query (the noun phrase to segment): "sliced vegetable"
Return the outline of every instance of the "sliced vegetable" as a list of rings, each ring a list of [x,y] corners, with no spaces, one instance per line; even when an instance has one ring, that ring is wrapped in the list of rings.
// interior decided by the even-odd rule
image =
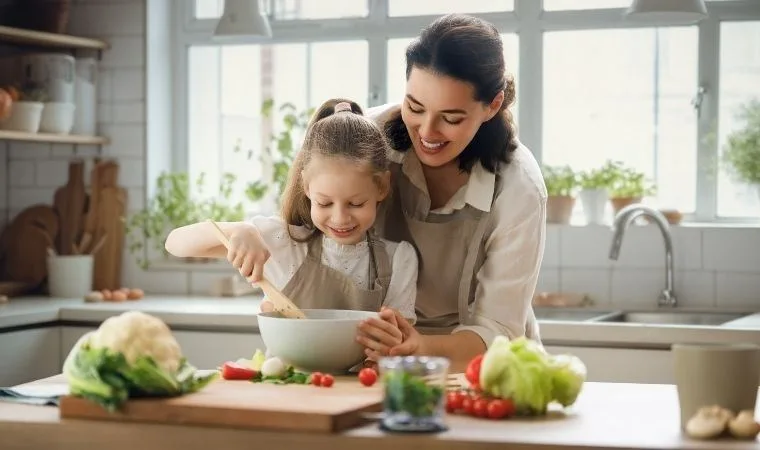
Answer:
[[[259,349],[258,348],[251,359],[251,367],[257,371],[261,371],[263,363],[266,361],[266,357],[264,352],[263,352]]]
[[[251,380],[258,376],[258,372],[251,368],[236,362],[226,362],[222,365],[221,372],[222,378],[229,380]]]

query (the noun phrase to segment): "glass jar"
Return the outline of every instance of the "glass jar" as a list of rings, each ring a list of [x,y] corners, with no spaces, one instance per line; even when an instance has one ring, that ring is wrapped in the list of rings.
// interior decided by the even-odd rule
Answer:
[[[380,376],[383,383],[384,395],[384,412],[380,427],[389,431],[433,432],[446,430],[445,417],[445,390],[450,362],[447,358],[406,356],[382,358],[379,363]]]

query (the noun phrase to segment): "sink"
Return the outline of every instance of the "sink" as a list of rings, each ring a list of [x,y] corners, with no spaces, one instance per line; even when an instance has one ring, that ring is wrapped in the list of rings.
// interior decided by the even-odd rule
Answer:
[[[603,318],[609,315],[614,311],[577,310],[558,308],[534,308],[535,315],[537,320],[546,321],[577,322],[591,321],[591,320]]]
[[[657,312],[634,312],[630,311],[612,315],[599,320],[601,322],[616,322],[648,324],[690,325],[716,326],[745,316],[748,314],[736,313],[708,312],[674,311],[665,312],[661,311]]]

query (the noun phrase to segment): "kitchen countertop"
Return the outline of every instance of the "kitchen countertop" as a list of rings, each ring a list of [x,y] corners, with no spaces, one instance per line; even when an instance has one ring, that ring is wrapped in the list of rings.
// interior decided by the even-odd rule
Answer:
[[[546,418],[494,421],[455,415],[447,416],[448,431],[432,435],[398,434],[384,433],[373,423],[337,434],[316,434],[223,428],[108,422],[81,420],[61,420],[56,407],[0,403],[0,433],[4,450],[36,448],[54,448],[62,450],[80,450],[89,446],[119,450],[181,448],[185,450],[205,450],[213,445],[229,450],[257,448],[295,448],[299,446],[315,449],[347,450],[364,449],[418,450],[422,446],[428,449],[508,449],[515,450],[586,449],[636,449],[739,450],[760,449],[760,442],[725,439],[710,441],[691,440],[680,432],[677,393],[674,385],[607,383],[586,383],[575,405],[564,412],[556,411]],[[32,384],[61,383],[63,377],[55,376]]]
[[[80,299],[59,299],[44,297],[13,297],[8,304],[0,304],[0,332],[21,327],[31,327],[57,323],[68,324],[96,325],[109,317],[131,309],[138,309],[159,317],[174,329],[240,332],[258,332],[256,317],[262,297],[258,295],[241,297],[175,296],[148,295],[145,299],[120,303],[86,303]],[[684,326],[606,322],[575,322],[539,320],[542,339],[545,345],[584,346],[667,349],[674,343],[710,342],[715,343],[749,342],[760,343],[760,313],[756,313],[720,326]],[[605,311],[615,311],[623,308],[608,305],[599,309]]]

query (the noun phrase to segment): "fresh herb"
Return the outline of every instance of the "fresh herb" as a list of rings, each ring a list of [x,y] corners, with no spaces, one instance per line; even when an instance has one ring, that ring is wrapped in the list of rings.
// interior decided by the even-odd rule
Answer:
[[[414,417],[421,417],[432,416],[442,404],[443,388],[439,386],[427,384],[423,378],[406,372],[390,372],[384,376],[385,390],[385,410],[392,413],[404,412]]]
[[[297,371],[291,366],[289,366],[284,374],[280,376],[263,376],[260,371],[251,381],[256,382],[272,384],[310,384],[310,378],[308,374]]]

